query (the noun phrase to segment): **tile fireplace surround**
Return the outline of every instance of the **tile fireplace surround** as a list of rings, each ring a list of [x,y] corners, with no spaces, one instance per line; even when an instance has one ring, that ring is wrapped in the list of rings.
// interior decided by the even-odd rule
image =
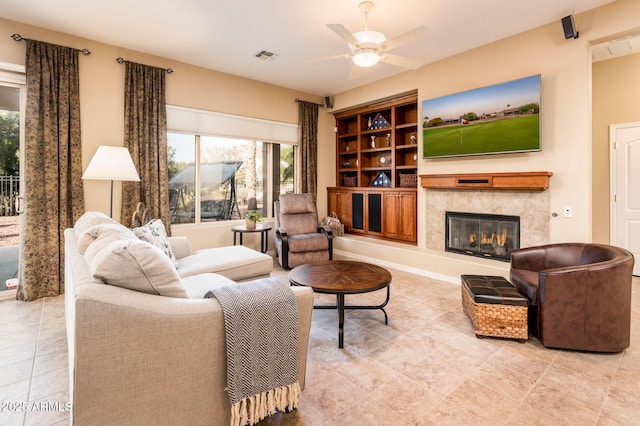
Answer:
[[[444,251],[445,241],[445,211],[485,213],[490,214],[520,216],[520,246],[525,247],[546,244],[549,240],[550,210],[550,198],[549,191],[507,190],[445,189],[426,189],[426,248]]]

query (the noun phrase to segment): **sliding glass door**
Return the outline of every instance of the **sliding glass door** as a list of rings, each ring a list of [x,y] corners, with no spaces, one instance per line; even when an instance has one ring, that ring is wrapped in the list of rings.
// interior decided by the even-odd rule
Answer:
[[[24,74],[16,70],[4,70],[0,65],[0,298],[14,297],[18,274],[21,224],[20,209],[25,204],[20,202],[20,194],[24,187],[24,175],[20,173],[24,139],[24,103],[26,87],[24,81]]]

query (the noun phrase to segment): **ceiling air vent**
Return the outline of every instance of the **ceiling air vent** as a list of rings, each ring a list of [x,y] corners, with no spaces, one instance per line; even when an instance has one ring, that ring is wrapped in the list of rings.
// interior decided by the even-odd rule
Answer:
[[[275,54],[275,53],[264,50],[263,50],[258,53],[254,56],[265,61],[267,61],[274,60],[278,55]]]

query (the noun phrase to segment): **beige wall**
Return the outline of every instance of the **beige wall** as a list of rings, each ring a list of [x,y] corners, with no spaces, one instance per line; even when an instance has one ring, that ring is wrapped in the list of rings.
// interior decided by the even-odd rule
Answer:
[[[625,32],[637,31],[640,2],[632,0],[620,0],[603,7],[575,16],[576,25],[581,35],[578,39],[564,40],[560,21],[473,50],[378,82],[336,95],[334,105],[336,110],[346,109],[375,99],[388,97],[394,94],[416,89],[421,100],[511,80],[534,74],[542,74],[542,96],[541,113],[543,150],[538,153],[531,153],[419,161],[419,173],[454,173],[499,171],[552,171],[549,216],[556,211],[560,216],[550,219],[550,242],[575,241],[593,241],[594,229],[602,239],[600,226],[594,226],[592,180],[602,178],[592,169],[591,82],[591,44]],[[418,227],[419,231],[418,254],[411,262],[398,250],[386,250],[385,259],[403,264],[410,263],[432,272],[455,270],[459,273],[472,273],[492,264],[488,261],[479,266],[473,266],[475,262],[442,253],[433,253],[425,248],[426,190],[419,188]],[[336,245],[339,250],[357,250],[357,245],[340,239]],[[563,206],[573,206],[573,218],[562,218]],[[371,249],[365,247],[354,253],[365,256]],[[499,269],[508,271],[507,265],[499,265]],[[600,222],[601,211],[596,218]]]
[[[581,38],[565,41],[559,21],[379,82],[335,95],[333,110],[320,109],[318,207],[321,218],[326,211],[326,187],[335,185],[335,142],[333,112],[416,89],[421,100],[537,74],[542,75],[542,152],[454,159],[420,160],[419,173],[481,172],[490,171],[552,171],[549,214],[562,211],[564,205],[573,206],[574,217],[570,219],[559,217],[550,220],[550,241],[590,241],[602,231],[592,223],[602,214],[592,207],[596,197],[592,190],[592,181],[600,178],[601,171],[592,170],[591,115],[591,43],[639,28],[640,2],[636,0],[619,0],[601,8],[574,16]],[[83,162],[85,166],[100,144],[121,145],[123,138],[123,67],[115,62],[116,57],[162,67],[172,67],[176,72],[167,78],[167,101],[171,104],[293,123],[297,122],[297,109],[294,99],[298,97],[321,103],[321,98],[102,44],[0,19],[5,34],[20,33],[24,36],[79,48],[90,48],[92,56],[81,58],[81,100],[83,143]],[[364,238],[346,237],[336,239],[336,252],[403,265],[410,269],[444,277],[455,277],[462,273],[508,273],[508,264],[425,249],[426,191],[420,188],[418,216],[419,242],[417,247],[401,244],[383,243]],[[201,227],[175,227],[174,234],[189,235],[195,248],[227,244],[231,242],[230,224],[214,224]],[[86,209],[108,210],[108,183],[85,182]],[[0,62],[24,64],[24,45],[3,36],[0,40]]]
[[[609,125],[633,122],[640,122],[640,53],[609,60],[593,63],[593,129],[592,133],[593,143],[593,207],[593,240],[602,243],[610,243],[610,162]]]
[[[166,99],[168,104],[297,124],[298,118],[298,106],[296,98],[323,103],[323,98],[226,74],[200,68],[163,58],[155,57],[113,46],[49,31],[0,18],[0,25],[5,36],[0,38],[0,62],[24,65],[25,43],[14,42],[8,35],[19,33],[24,37],[77,48],[88,48],[92,53],[88,56],[80,56],[80,75],[83,167],[86,167],[99,145],[109,145],[122,146],[124,129],[124,66],[115,62],[118,56],[127,60],[160,67],[170,67],[175,71],[166,78]],[[195,248],[219,245],[228,245],[232,241],[229,223],[198,226],[174,226],[174,235],[189,235]],[[109,182],[84,181],[86,210],[109,211]],[[333,164],[332,150],[335,136],[323,134],[319,141],[319,164]],[[326,211],[326,193],[323,189],[330,183],[331,176],[320,173],[318,185],[318,205],[321,212]],[[121,188],[119,183],[114,183],[114,216],[120,211]],[[333,118],[321,110],[318,126],[325,128],[332,127]],[[258,244],[258,239],[247,238],[252,243]]]

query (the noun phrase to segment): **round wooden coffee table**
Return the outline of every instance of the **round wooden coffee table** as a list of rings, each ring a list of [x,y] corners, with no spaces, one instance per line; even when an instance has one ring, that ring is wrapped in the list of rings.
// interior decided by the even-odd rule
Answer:
[[[339,348],[343,348],[344,332],[344,309],[380,309],[384,314],[385,324],[388,324],[388,317],[384,307],[389,303],[391,276],[388,270],[379,266],[362,262],[353,261],[332,260],[300,265],[289,272],[289,280],[292,285],[311,287],[316,293],[337,294],[337,305],[315,305],[314,309],[337,309],[339,314],[339,339],[338,344]],[[387,288],[386,298],[382,304],[370,306],[356,305],[345,305],[345,294],[360,294],[374,291]]]

